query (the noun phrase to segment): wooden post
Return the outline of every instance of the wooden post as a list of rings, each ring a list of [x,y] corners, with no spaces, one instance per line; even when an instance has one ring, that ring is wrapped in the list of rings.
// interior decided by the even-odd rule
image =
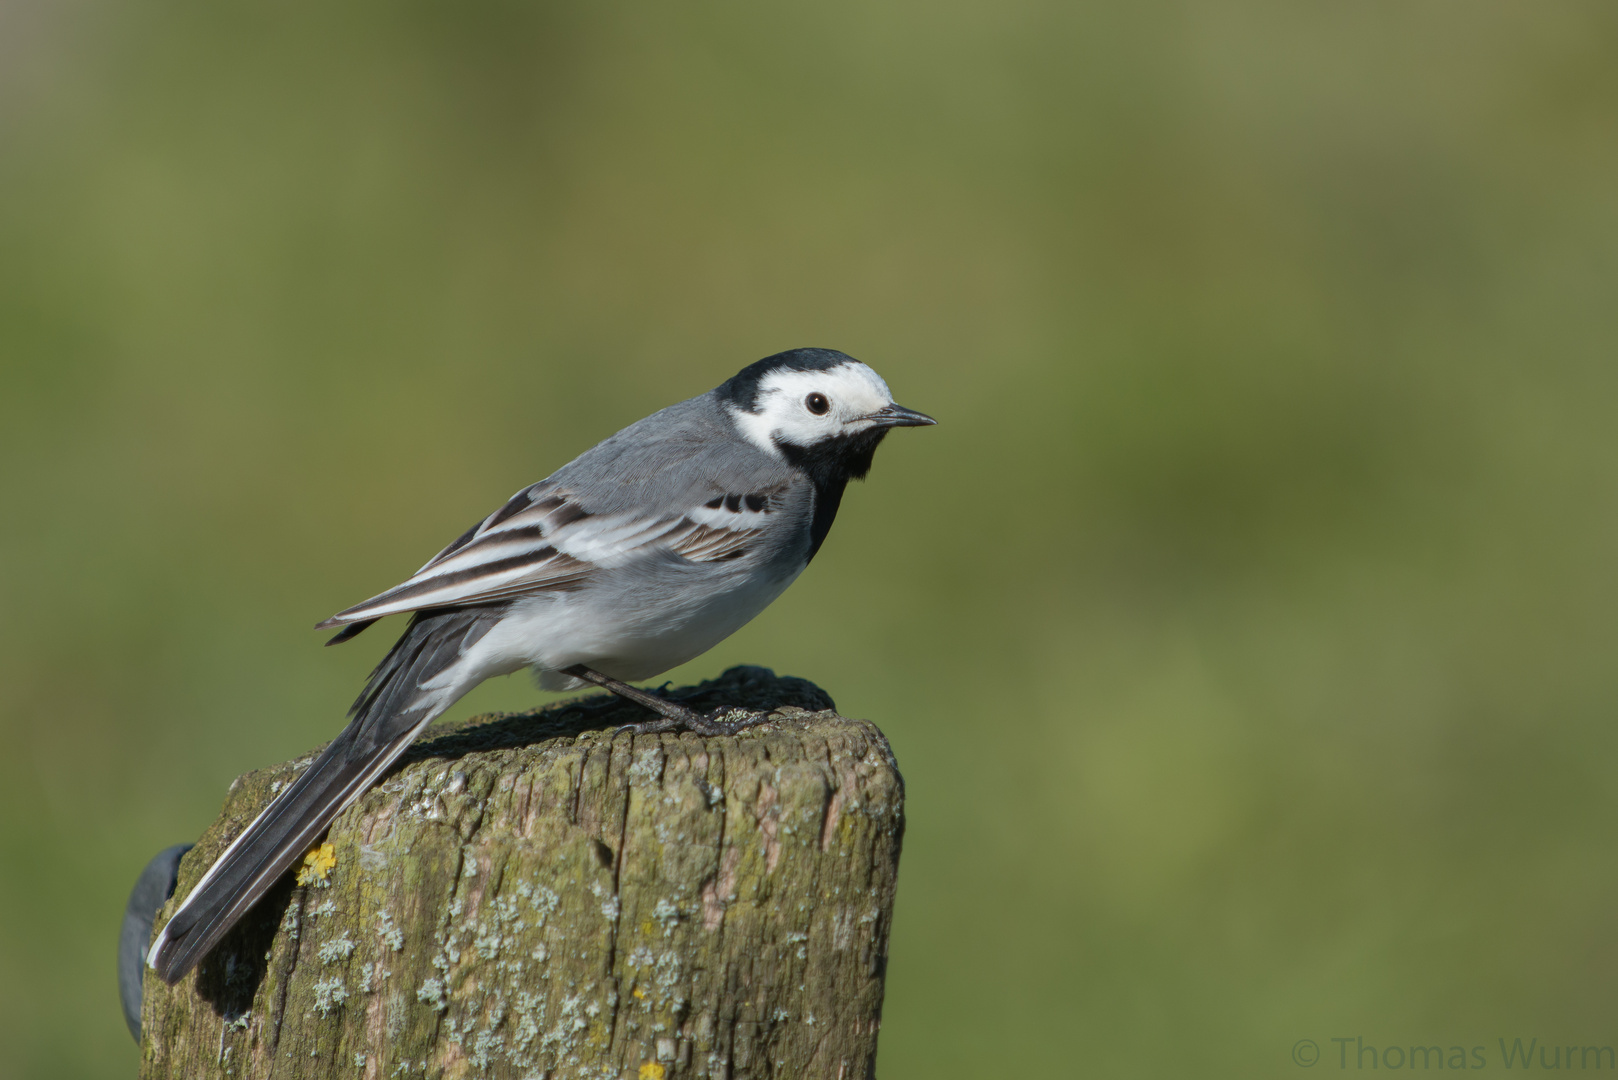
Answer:
[[[143,990],[142,1077],[332,1078],[382,1080],[398,1077],[624,1078],[628,1080],[869,1077],[873,1072],[903,821],[903,784],[884,736],[871,723],[840,717],[818,687],[759,668],[738,668],[679,697],[700,709],[729,705],[774,711],[771,720],[732,738],[616,733],[647,714],[616,699],[595,697],[530,714],[503,714],[431,730],[386,779],[334,822],[328,838],[336,864],[303,886],[286,879],[187,979],[171,989],[148,971]],[[176,895],[157,917],[159,927],[213,859],[309,758],[240,777],[217,820],[182,863]]]

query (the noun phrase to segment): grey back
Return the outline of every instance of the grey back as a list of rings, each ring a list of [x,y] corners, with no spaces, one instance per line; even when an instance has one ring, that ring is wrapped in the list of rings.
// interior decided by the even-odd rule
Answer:
[[[802,474],[740,435],[712,391],[663,409],[617,432],[552,474],[544,483],[571,492],[592,514],[665,507],[678,514],[707,500],[713,492],[746,492],[804,484]]]

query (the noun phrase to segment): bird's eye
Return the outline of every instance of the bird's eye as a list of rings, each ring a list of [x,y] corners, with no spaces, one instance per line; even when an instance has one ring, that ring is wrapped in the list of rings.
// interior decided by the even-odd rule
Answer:
[[[829,407],[829,402],[825,395],[818,392],[809,393],[805,401],[806,408],[813,414],[818,416],[827,414]]]

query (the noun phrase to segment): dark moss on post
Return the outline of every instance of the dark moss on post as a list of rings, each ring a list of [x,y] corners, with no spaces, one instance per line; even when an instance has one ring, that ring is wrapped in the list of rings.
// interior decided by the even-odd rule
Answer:
[[[172,989],[148,973],[144,986],[142,1076],[151,1080],[187,1077],[606,1077],[636,1080],[866,1077],[873,1072],[903,820],[903,786],[886,741],[873,724],[839,717],[818,687],[757,668],[737,668],[681,697],[700,708],[732,705],[773,711],[769,721],[732,738],[617,733],[646,714],[615,699],[595,697],[532,714],[506,714],[433,730],[383,782],[337,819],[328,836],[337,862],[323,881],[295,886],[290,875],[194,973]],[[176,897],[182,897],[226,844],[309,759],[242,776],[233,786],[221,815],[182,864]]]

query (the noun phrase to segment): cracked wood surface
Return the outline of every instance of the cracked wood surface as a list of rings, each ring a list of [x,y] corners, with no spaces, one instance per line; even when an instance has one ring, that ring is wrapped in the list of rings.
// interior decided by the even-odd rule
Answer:
[[[614,733],[646,713],[599,696],[529,714],[504,714],[431,729],[382,783],[335,820],[328,837],[338,859],[326,882],[296,887],[290,874],[193,973],[172,989],[148,972],[143,1000],[142,1078],[221,1077],[539,1077],[646,1078],[865,1077],[873,1072],[903,819],[903,786],[887,743],[874,724],[840,717],[818,687],[757,668],[737,668],[678,697],[701,709],[732,705],[774,711],[770,721],[730,738]],[[311,758],[241,776],[217,820],[182,863],[176,897],[182,897],[222,849]]]

